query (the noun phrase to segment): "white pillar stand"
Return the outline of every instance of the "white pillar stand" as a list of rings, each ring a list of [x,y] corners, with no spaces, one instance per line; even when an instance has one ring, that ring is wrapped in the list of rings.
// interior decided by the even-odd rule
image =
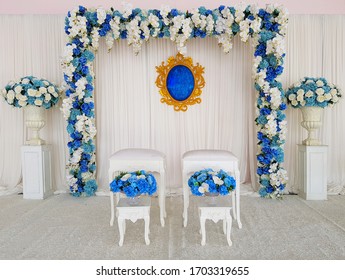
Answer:
[[[40,146],[22,146],[21,150],[22,158],[23,189],[23,199],[43,199],[47,197],[52,194],[51,162],[51,145],[42,145]]]
[[[299,195],[303,198],[307,200],[327,200],[327,146],[314,146],[298,145],[299,172],[298,180],[299,182]]]

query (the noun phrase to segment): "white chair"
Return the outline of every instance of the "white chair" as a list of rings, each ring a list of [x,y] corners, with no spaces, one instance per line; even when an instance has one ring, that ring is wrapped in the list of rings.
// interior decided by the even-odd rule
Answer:
[[[114,179],[119,172],[132,172],[138,170],[144,170],[148,172],[156,172],[160,174],[160,180],[161,181],[157,182],[159,199],[160,215],[161,226],[164,227],[165,223],[164,218],[166,217],[165,202],[165,178],[166,162],[166,158],[164,154],[158,151],[149,149],[125,149],[117,152],[112,155],[109,160],[109,184]],[[113,226],[115,216],[114,211],[114,193],[110,190],[111,210],[111,216],[110,225]],[[118,203],[120,198],[120,194],[116,192],[116,206]]]
[[[243,228],[240,219],[240,173],[238,165],[238,160],[232,153],[228,151],[218,150],[192,150],[194,151],[189,151],[183,154],[182,159],[183,192],[184,202],[183,219],[184,217],[184,227],[187,227],[188,218],[189,196],[190,192],[188,184],[189,177],[195,172],[203,169],[210,168],[216,171],[221,169],[235,177],[236,183],[236,189],[232,193],[232,211],[234,219],[237,220],[238,226],[239,228]]]

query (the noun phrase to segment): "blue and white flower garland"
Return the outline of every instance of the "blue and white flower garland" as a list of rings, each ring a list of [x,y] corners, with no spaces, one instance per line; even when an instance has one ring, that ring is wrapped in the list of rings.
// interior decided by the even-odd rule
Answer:
[[[92,70],[92,63],[94,59],[94,52],[98,49],[100,37],[105,37],[107,46],[111,49],[115,40],[126,39],[136,54],[140,51],[142,44],[150,38],[167,38],[175,42],[178,50],[182,54],[186,53],[186,42],[192,38],[203,38],[207,36],[215,37],[226,54],[232,47],[232,39],[237,33],[245,43],[251,35],[255,49],[253,70],[256,88],[258,92],[257,101],[257,115],[256,122],[258,129],[258,168],[259,182],[261,186],[260,195],[267,197],[276,197],[280,196],[287,180],[286,172],[281,166],[284,157],[283,148],[286,130],[284,94],[279,78],[283,71],[284,49],[284,38],[288,21],[286,11],[274,5],[267,5],[265,9],[259,9],[255,6],[226,7],[222,6],[213,10],[200,7],[189,12],[184,12],[164,6],[161,10],[148,10],[134,9],[128,4],[122,12],[113,9],[105,10],[101,8],[95,9],[87,9],[82,6],[68,13],[65,23],[65,31],[69,40],[65,48],[63,65],[64,69],[64,78],[69,88],[66,92],[67,97],[63,103],[63,112],[68,123],[67,128],[70,138],[68,145],[70,156],[68,167],[69,172],[68,183],[72,194],[78,196],[82,194],[93,195],[97,188],[95,177],[96,170],[95,161],[95,146],[94,142],[96,133],[95,123],[93,94],[94,86],[94,74]]]

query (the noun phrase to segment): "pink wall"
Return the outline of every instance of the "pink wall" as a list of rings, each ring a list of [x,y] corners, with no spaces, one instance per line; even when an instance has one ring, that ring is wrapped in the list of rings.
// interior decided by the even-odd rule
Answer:
[[[246,3],[256,3],[261,6],[264,7],[266,3],[274,3],[283,4],[288,10],[290,14],[345,14],[345,0],[288,0],[284,1],[278,0],[255,0],[251,1],[235,0],[161,0],[152,0],[148,1],[138,0],[130,0],[125,2],[132,3],[134,7],[147,8],[160,8],[161,4],[166,4],[172,7],[184,10],[190,9],[195,7],[204,6],[208,8],[215,8],[222,4],[229,6],[233,6],[241,2]],[[117,9],[121,10],[121,6],[122,0],[57,0],[53,1],[45,0],[1,0],[0,9],[0,14],[66,14],[68,10],[72,9],[80,4],[89,7],[96,7],[101,6],[105,8],[113,7]]]

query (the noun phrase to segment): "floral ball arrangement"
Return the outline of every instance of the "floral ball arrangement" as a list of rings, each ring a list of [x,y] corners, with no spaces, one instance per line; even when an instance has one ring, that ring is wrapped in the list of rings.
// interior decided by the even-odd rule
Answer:
[[[15,82],[13,81],[6,85],[2,92],[3,97],[8,104],[14,107],[21,108],[31,105],[48,109],[57,104],[59,97],[59,90],[57,86],[50,82],[44,79],[40,79],[32,76],[26,76]]]
[[[227,195],[236,188],[236,182],[234,178],[226,173],[225,171],[221,170],[218,172],[216,172],[211,169],[203,169],[205,170],[198,171],[193,174],[188,181],[188,184],[191,189],[192,194],[198,196],[202,196],[206,193],[216,193],[222,195]]]
[[[121,192],[125,193],[127,197],[134,197],[143,194],[153,195],[157,189],[157,184],[155,179],[153,175],[147,173],[143,170],[139,171],[128,173],[123,172],[114,179],[110,184],[110,190],[114,192]]]
[[[289,104],[294,108],[300,108],[306,106],[312,107],[310,106],[320,107],[324,108],[328,106],[331,107],[336,103],[337,103],[342,95],[339,88],[333,84],[327,82],[326,78],[315,78],[305,77],[305,78],[296,83],[288,89],[287,93],[286,91],[287,103]]]

